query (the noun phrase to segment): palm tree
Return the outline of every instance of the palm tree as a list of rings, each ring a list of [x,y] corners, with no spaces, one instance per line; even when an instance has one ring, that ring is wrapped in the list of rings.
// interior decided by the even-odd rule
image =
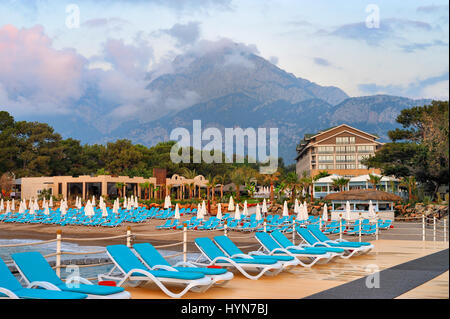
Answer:
[[[266,174],[264,177],[264,181],[269,183],[270,185],[270,199],[272,203],[274,200],[274,183],[279,180],[280,173],[281,172],[277,171],[272,174]]]
[[[343,178],[345,177],[341,177],[339,178],[333,179],[332,186],[338,188],[341,192],[347,186],[350,180],[351,179]]]
[[[240,198],[240,186],[244,184],[245,182],[244,173],[245,175],[245,173],[242,167],[239,167],[232,171],[230,175],[230,178],[233,184],[235,185],[236,189],[236,201],[239,202]]]
[[[143,188],[144,192],[144,199],[147,200],[148,200],[148,191],[150,187],[150,183],[148,182],[144,182],[139,184],[142,190]]]
[[[209,201],[209,197],[212,190],[212,193],[211,198],[213,202],[215,198],[215,187],[217,184],[217,179],[215,176],[214,178],[209,174],[207,177],[208,182],[207,183],[207,198]]]
[[[314,200],[313,189],[314,178],[310,176],[307,175],[306,172],[303,172],[303,175],[301,179],[300,178],[300,183],[303,188],[307,190],[310,195],[310,200],[312,201]]]
[[[117,182],[115,185],[119,193],[119,197],[122,197],[122,192],[123,188],[125,185],[125,183],[121,182]]]
[[[222,202],[223,194],[223,188],[225,183],[227,179],[227,175],[225,174],[221,175],[216,176],[217,180],[217,181],[220,185],[220,193],[221,191],[220,199]]]
[[[187,179],[193,180],[198,174],[197,173],[195,169],[191,170],[189,168],[185,167],[183,167],[181,171],[183,176]],[[192,191],[191,193],[192,188],[191,187],[195,184],[193,183],[189,183],[188,185],[189,199],[192,199]]]
[[[284,180],[284,181],[290,189],[291,191],[291,201],[293,202],[295,197],[295,193],[296,187],[300,185],[298,176],[297,175],[295,172],[291,172],[289,173],[288,173]]]
[[[369,174],[369,177],[368,182],[372,185],[374,189],[377,189],[377,185],[379,185],[381,181],[382,177],[382,176],[375,175],[373,174]]]
[[[404,177],[401,181],[399,185],[400,187],[407,188],[408,192],[409,201],[412,201],[414,198],[413,192],[414,194],[416,187],[416,181],[414,176],[410,176],[408,177]]]

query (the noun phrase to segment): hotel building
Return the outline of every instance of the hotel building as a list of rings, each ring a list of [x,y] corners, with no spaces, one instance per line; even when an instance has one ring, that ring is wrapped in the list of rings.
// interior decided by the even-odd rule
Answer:
[[[344,124],[322,131],[316,134],[305,134],[303,139],[297,147],[296,168],[297,175],[300,177],[305,173],[309,176],[315,176],[321,171],[326,171],[330,174],[334,174],[347,177],[352,177],[372,173],[381,174],[379,169],[369,169],[361,163],[362,159],[373,155],[384,144],[377,141],[378,136],[362,131],[345,124]]]

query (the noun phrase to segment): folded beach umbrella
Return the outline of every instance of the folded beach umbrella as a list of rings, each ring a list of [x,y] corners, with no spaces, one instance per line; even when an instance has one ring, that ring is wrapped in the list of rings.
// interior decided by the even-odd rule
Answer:
[[[123,208],[127,208],[127,200],[126,196],[124,196],[123,207]]]
[[[346,206],[345,210],[346,210],[345,214],[345,218],[346,220],[350,220],[351,218],[351,212],[350,212],[351,210],[349,201],[346,201]]]
[[[239,220],[241,219],[241,216],[239,208],[239,204],[236,204],[235,215],[234,214],[234,219]]]
[[[329,221],[328,220],[328,213],[327,204],[325,204],[323,208],[322,220],[325,222]]]
[[[243,212],[243,216],[248,216],[248,209],[247,202],[245,199],[244,203]]]
[[[221,219],[222,219],[222,214],[221,205],[219,202],[218,206],[217,215],[216,213],[216,218]]]
[[[47,203],[45,197],[44,197],[42,201],[42,207],[44,210],[47,205]]]
[[[44,213],[45,215],[49,215],[50,213],[49,208],[47,202],[44,208]]]
[[[11,211],[14,211],[15,209],[15,200],[13,197],[11,205],[10,208],[11,206]]]
[[[138,199],[136,195],[135,200],[134,207],[137,208],[139,207]]]
[[[127,202],[127,205],[126,210],[128,210],[128,211],[132,209],[132,202],[130,198]]]
[[[107,206],[103,204],[101,208],[102,212],[102,217],[108,217],[108,213],[106,207]]]
[[[164,209],[165,209],[169,208],[168,203],[168,198],[166,195],[164,202],[164,207],[163,205]]]
[[[235,206],[234,203],[233,198],[234,197],[230,196],[228,207],[228,211],[232,211],[235,210]]]
[[[256,214],[255,219],[258,221],[262,219],[261,213],[261,209],[259,203],[258,203],[256,207]]]
[[[53,201],[52,196],[50,196],[49,207],[53,207]]]
[[[24,212],[23,205],[23,201],[20,201],[18,213],[21,214],[25,213]]]
[[[39,207],[37,199],[35,198],[34,204],[34,208],[35,210],[39,210]]]
[[[369,202],[369,210],[368,215],[369,219],[373,220],[374,218],[375,220],[376,216],[375,209],[371,200]]]
[[[308,215],[308,210],[306,202],[305,202],[303,206],[303,220],[307,221],[309,216]]]
[[[296,219],[297,221],[304,220],[303,204],[299,204],[301,205],[297,207],[297,214]]]
[[[289,216],[287,201],[284,201],[283,210],[282,216]]]
[[[203,216],[206,216],[206,212],[207,213],[205,201],[203,199],[202,204],[202,212]]]
[[[203,220],[203,213],[201,204],[199,202],[197,210],[197,216],[196,214],[197,219]]]
[[[4,202],[3,197],[0,201],[0,211],[1,213],[4,209]]]
[[[266,199],[264,198],[262,206],[262,208],[261,212],[265,214],[268,212],[267,206]]]
[[[93,195],[92,199],[92,203],[91,201],[93,207],[96,206],[96,202],[95,195]]]
[[[178,203],[175,205],[175,211],[174,218],[176,219],[180,219],[180,215]]]
[[[172,206],[171,201],[170,195],[167,196],[168,200],[168,208],[170,208]]]
[[[8,199],[6,206],[5,214],[6,213],[10,213],[11,211],[11,207],[10,202]]]
[[[294,213],[298,214],[299,208],[299,206],[297,198],[296,197],[294,204]]]

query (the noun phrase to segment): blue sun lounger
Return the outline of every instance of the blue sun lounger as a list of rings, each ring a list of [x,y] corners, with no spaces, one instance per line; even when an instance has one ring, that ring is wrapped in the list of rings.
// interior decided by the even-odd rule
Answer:
[[[342,257],[344,255],[345,251],[345,250],[341,248],[315,247],[310,246],[312,245],[306,244],[294,245],[286,236],[279,231],[275,231],[271,233],[272,238],[280,244],[283,248],[288,249],[292,248],[295,249],[302,249],[317,251],[323,251],[331,254],[333,258],[338,256]]]
[[[345,239],[339,240],[340,239],[335,240],[331,240],[323,233],[320,230],[317,226],[308,226],[307,228],[310,232],[316,239],[317,243],[311,244],[314,246],[318,246],[322,245],[323,246],[343,248],[348,251],[353,255],[366,253],[373,249],[374,245],[368,242],[352,242],[344,240]]]
[[[214,284],[219,282],[221,286],[233,278],[233,274],[225,269],[223,268],[213,268],[199,267],[189,262],[179,262],[172,267],[161,254],[149,243],[140,243],[138,244],[134,244],[133,247],[141,259],[144,264],[153,270],[160,270],[158,269],[166,270],[186,272],[196,272],[201,273],[206,276],[208,276],[212,279]]]
[[[190,290],[200,292],[204,291],[213,285],[212,279],[199,272],[192,272],[161,270],[153,270],[142,263],[140,259],[134,254],[130,248],[124,245],[112,245],[106,247],[108,255],[113,262],[115,266],[109,273],[98,275],[99,280],[108,279],[118,281],[118,285],[121,286],[126,283],[133,285],[142,285],[151,282],[155,283],[161,290],[169,296],[175,298],[180,298]],[[169,290],[165,284],[176,284],[186,286],[181,292],[175,293]],[[118,274],[113,274],[116,269],[120,270]]]
[[[291,256],[275,255],[267,255],[260,251],[254,251],[244,254],[227,236],[221,235],[223,236],[218,236],[214,237],[214,241],[221,250],[230,257],[233,258],[239,257],[246,258],[249,256],[255,259],[265,259],[274,260],[279,262],[283,265],[283,269],[286,269],[290,267],[298,265],[299,261],[295,257]]]
[[[240,257],[232,258],[228,257],[210,238],[196,238],[195,243],[198,248],[209,261],[207,265],[197,262],[192,263],[201,266],[206,266],[215,265],[223,267],[227,267],[235,269],[242,273],[246,277],[253,280],[257,280],[263,275],[275,275],[283,270],[282,264],[277,261],[269,259],[261,259],[263,258],[256,259],[251,257],[247,258]],[[257,271],[257,274],[253,275],[247,271]]]
[[[42,255],[40,252],[23,252],[21,253],[16,253],[11,256],[19,272],[27,284],[38,281],[50,283],[48,284],[49,289],[69,292],[87,294],[89,299],[128,299],[131,297],[129,293],[120,287],[102,286],[93,284],[89,281],[80,277],[71,277],[71,279],[76,282],[65,283],[60,279]]]
[[[299,264],[304,267],[311,267],[317,263],[326,263],[333,258],[331,254],[323,251],[311,249],[299,248],[290,248],[286,249],[282,247],[279,243],[274,240],[269,233],[261,232],[257,232],[255,236],[265,250],[271,255],[279,254],[284,255],[294,256],[299,260]],[[301,260],[301,258],[306,258],[310,260],[310,263],[306,263]]]
[[[0,258],[0,299],[8,298],[11,299],[86,299],[88,295],[79,293],[61,291],[49,290],[45,288],[50,287],[49,283],[43,282],[31,282],[25,289],[16,278],[9,270],[6,264]],[[43,288],[45,289],[37,289],[32,287]]]

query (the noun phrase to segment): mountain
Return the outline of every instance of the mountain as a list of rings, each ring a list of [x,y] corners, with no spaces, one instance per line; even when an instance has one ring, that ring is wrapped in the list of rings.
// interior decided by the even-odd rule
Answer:
[[[289,164],[293,162],[296,154],[295,147],[306,133],[314,133],[328,127],[345,123],[367,132],[379,135],[381,141],[387,141],[387,131],[399,126],[395,122],[396,117],[402,109],[418,105],[422,105],[431,102],[427,100],[415,100],[393,96],[383,95],[349,98],[334,106],[321,99],[310,99],[295,103],[284,100],[278,100],[268,103],[262,103],[244,93],[234,93],[205,102],[197,104],[180,112],[140,126],[128,132],[130,138],[134,141],[148,145],[152,145],[162,140],[167,141],[172,130],[178,127],[187,128],[191,133],[193,120],[202,120],[202,129],[209,127],[219,128],[224,136],[223,129],[228,128],[239,127],[244,128],[278,128],[279,154]]]
[[[182,127],[192,130],[192,120],[202,120],[202,127],[216,127],[220,129],[237,127],[246,128],[278,127],[279,149],[279,156],[283,157],[286,163],[293,163],[296,153],[296,146],[305,133],[313,133],[328,127],[345,123],[370,133],[378,134],[383,142],[387,140],[387,131],[396,127],[395,118],[402,109],[431,102],[427,100],[413,100],[408,98],[385,95],[350,97],[341,89],[331,86],[323,86],[295,76],[283,70],[244,47],[237,45],[230,45],[203,52],[191,52],[178,56],[164,74],[149,73],[146,85],[149,95],[157,97],[149,103],[141,103],[138,114],[113,121],[107,117],[117,105],[113,99],[101,100],[97,88],[93,87],[76,108],[76,114],[49,116],[40,120],[50,124],[65,137],[79,138],[83,143],[103,143],[121,138],[127,138],[135,142],[150,146],[168,139],[173,128]]]

